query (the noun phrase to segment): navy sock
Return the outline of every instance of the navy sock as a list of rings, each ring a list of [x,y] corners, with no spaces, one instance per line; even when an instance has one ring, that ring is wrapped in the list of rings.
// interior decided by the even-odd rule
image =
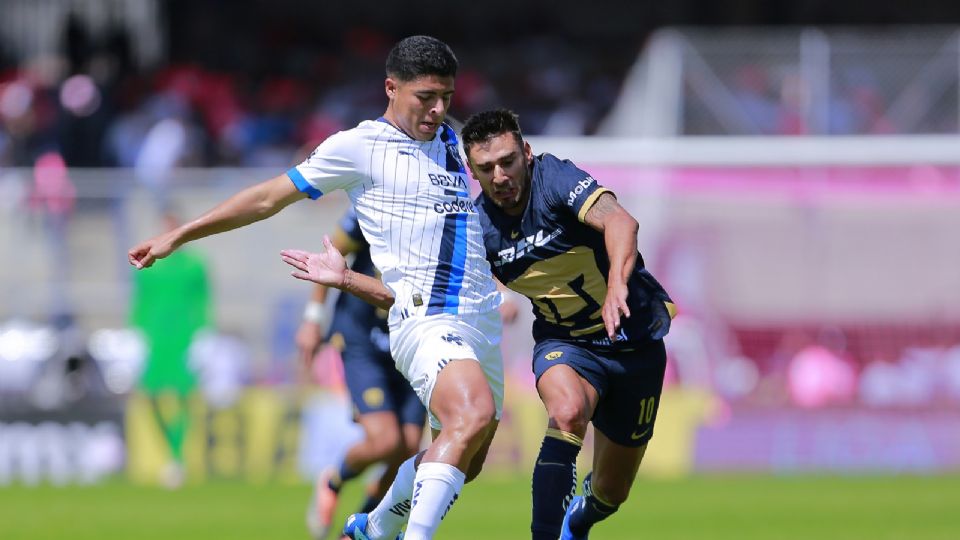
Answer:
[[[353,471],[347,466],[346,461],[342,461],[336,474],[331,476],[328,482],[328,487],[335,492],[338,493],[341,488],[343,483],[357,476],[359,474]]]
[[[592,489],[591,484],[592,472],[584,481],[584,500],[580,507],[571,514],[569,524],[570,531],[577,536],[586,536],[590,528],[596,523],[605,519],[617,511],[619,505],[612,505],[605,502],[598,498]]]
[[[575,435],[551,428],[544,437],[533,473],[532,490],[533,501],[531,530],[533,540],[556,540],[559,536],[566,507],[576,490],[576,458],[582,446],[582,440]]]

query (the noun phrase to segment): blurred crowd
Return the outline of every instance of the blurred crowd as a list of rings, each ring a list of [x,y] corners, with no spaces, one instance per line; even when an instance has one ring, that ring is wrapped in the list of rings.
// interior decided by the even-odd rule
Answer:
[[[792,325],[763,328],[730,326],[719,321],[682,313],[676,320],[666,343],[672,364],[668,367],[668,381],[705,390],[731,403],[765,407],[787,406],[805,409],[869,407],[890,408],[951,408],[960,402],[960,334],[952,327],[871,326],[859,325],[844,327],[833,325],[814,326]]]
[[[806,80],[796,70],[774,69],[779,66],[744,63],[735,70],[729,82],[744,122],[752,135],[868,135],[891,134],[899,131],[888,113],[889,105],[875,76],[864,66],[834,77],[830,95],[816,106],[823,107],[821,112],[811,112],[811,82]],[[948,126],[938,126],[942,130]]]
[[[406,33],[396,26],[311,27],[285,13],[263,19],[225,13],[208,3],[188,8],[183,2],[180,10],[171,10],[166,58],[154,67],[137,60],[129,29],[120,28],[92,33],[79,17],[65,18],[59,52],[13,61],[0,55],[0,166],[33,166],[39,157],[52,152],[71,167],[133,167],[148,178],[174,166],[223,166],[284,167],[300,158],[328,135],[383,113],[383,59],[392,44]],[[728,49],[712,50],[709,40],[699,44],[698,62],[684,62],[683,98],[677,112],[682,135],[862,135],[904,133],[957,133],[956,102],[943,97],[943,77],[928,74],[939,42],[932,40],[918,61],[868,52],[826,64],[816,71],[824,80],[809,80],[800,60],[791,55],[758,53],[731,60]],[[462,120],[476,111],[505,105],[518,112],[528,135],[577,136],[595,134],[615,104],[631,67],[638,61],[650,28],[613,28],[608,36],[587,26],[580,35],[566,34],[538,25],[480,19],[475,23],[490,26],[490,32],[478,36],[464,31],[464,20],[437,31],[450,42],[462,63],[451,115]]]
[[[381,115],[385,106],[383,60],[396,36],[361,27],[343,33],[342,41],[318,49],[290,44],[279,50],[267,40],[247,64],[237,58],[221,63],[199,51],[195,59],[175,59],[155,69],[140,69],[131,58],[130,36],[118,29],[96,39],[87,33],[80,19],[70,18],[65,25],[62,54],[34,57],[16,65],[0,65],[0,166],[33,166],[42,155],[54,152],[70,167],[130,167],[145,171],[162,171],[174,166],[219,166],[286,167],[332,133]],[[560,37],[532,34],[512,43],[494,46],[480,43],[455,46],[461,63],[452,115],[462,120],[472,112],[507,103],[519,113],[529,134],[575,135],[591,133],[615,98],[624,66],[615,69]],[[272,67],[264,67],[264,55],[279,53]]]

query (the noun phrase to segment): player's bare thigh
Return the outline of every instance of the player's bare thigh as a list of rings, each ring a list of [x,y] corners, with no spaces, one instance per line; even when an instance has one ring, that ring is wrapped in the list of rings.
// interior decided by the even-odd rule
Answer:
[[[570,366],[563,364],[558,364],[546,370],[537,382],[537,389],[548,415],[549,427],[561,430],[576,435],[582,439],[585,435],[588,423],[592,417],[600,396],[596,389],[586,379],[582,377]]]
[[[491,387],[479,362],[470,358],[450,360],[439,373],[431,395],[429,407],[430,411],[440,422],[443,429],[423,458],[429,461],[437,461],[451,464],[466,472],[476,452],[481,448],[496,426],[497,408]]]

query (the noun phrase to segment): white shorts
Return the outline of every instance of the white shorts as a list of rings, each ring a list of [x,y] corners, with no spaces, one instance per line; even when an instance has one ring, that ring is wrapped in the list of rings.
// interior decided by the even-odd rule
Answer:
[[[427,316],[411,316],[390,329],[391,353],[400,372],[409,382],[428,412],[431,428],[441,429],[440,421],[428,409],[438,373],[452,359],[474,359],[478,361],[486,377],[495,401],[497,419],[501,417],[504,391],[504,372],[500,346],[502,329],[499,311],[493,310],[481,314],[465,315],[444,314]]]

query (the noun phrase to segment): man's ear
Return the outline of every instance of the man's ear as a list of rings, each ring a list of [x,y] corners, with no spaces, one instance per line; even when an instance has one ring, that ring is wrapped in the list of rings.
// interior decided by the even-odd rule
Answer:
[[[396,97],[398,85],[397,81],[388,76],[385,80],[385,90],[386,94],[389,99],[393,99]]]

